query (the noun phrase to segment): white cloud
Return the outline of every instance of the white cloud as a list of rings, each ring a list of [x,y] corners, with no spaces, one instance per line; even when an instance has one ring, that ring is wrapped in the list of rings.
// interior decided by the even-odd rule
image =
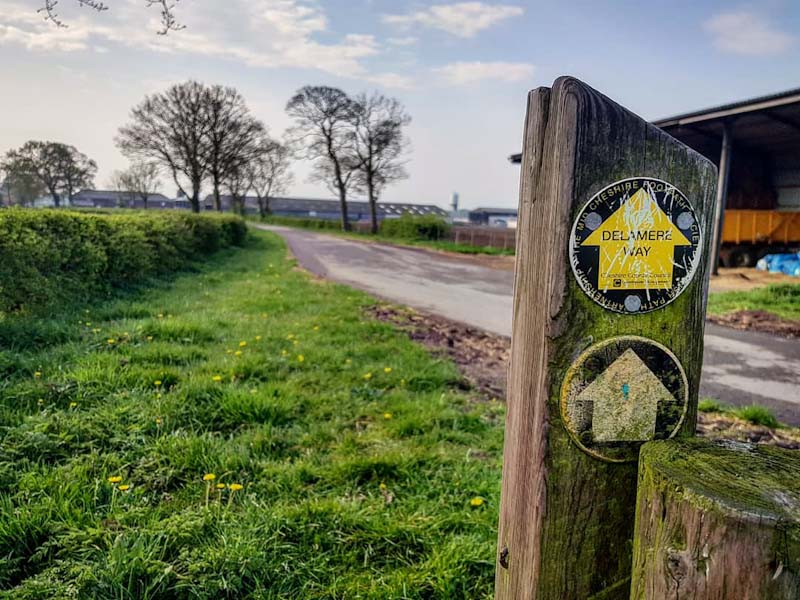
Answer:
[[[413,36],[408,36],[404,37],[391,37],[386,39],[387,43],[397,46],[410,46],[415,44],[418,42],[418,38]]]
[[[496,62],[479,62],[455,62],[434,69],[434,72],[442,76],[449,83],[457,85],[469,84],[487,80],[510,82],[521,81],[532,77],[534,70],[534,66],[526,63]]]
[[[390,73],[372,73],[364,63],[364,59],[378,55],[382,49],[373,35],[352,33],[324,43],[314,38],[316,34],[329,33],[326,16],[313,0],[226,0],[222,2],[198,2],[184,8],[179,4],[178,19],[187,29],[164,36],[155,35],[159,28],[158,13],[146,9],[142,0],[117,0],[109,10],[99,14],[85,10],[69,12],[65,3],[62,18],[69,28],[59,28],[41,18],[30,4],[3,0],[0,10],[0,44],[18,45],[32,51],[74,52],[120,45],[140,50],[227,58],[255,67],[312,69],[335,75],[402,87],[409,86],[408,78]]]
[[[759,56],[773,55],[782,53],[789,49],[795,44],[796,40],[793,36],[777,29],[765,19],[758,15],[745,11],[738,11],[718,14],[704,23],[703,28],[712,35],[714,45],[720,50],[735,54]]]
[[[382,20],[386,23],[406,28],[418,25],[442,30],[457,36],[467,38],[504,20],[522,15],[525,11],[522,7],[511,5],[492,5],[481,2],[474,1],[451,4],[438,4],[422,10],[402,15],[384,15]]]

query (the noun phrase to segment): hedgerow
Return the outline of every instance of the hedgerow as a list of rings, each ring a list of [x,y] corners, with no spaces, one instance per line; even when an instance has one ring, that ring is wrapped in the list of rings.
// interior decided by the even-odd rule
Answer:
[[[414,216],[406,214],[396,219],[387,219],[383,221],[380,226],[380,233],[385,236],[408,240],[440,240],[446,238],[451,228],[446,221],[440,217],[434,215]]]
[[[87,299],[148,278],[182,269],[195,260],[229,246],[242,244],[246,235],[246,225],[240,218],[227,215],[205,215],[160,212],[117,215],[58,210],[8,209],[0,213],[0,312],[41,312],[65,302]]]

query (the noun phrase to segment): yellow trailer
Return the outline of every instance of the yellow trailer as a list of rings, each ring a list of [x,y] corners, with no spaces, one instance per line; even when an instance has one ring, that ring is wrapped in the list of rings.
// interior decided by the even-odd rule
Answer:
[[[771,210],[729,209],[725,212],[720,255],[723,265],[731,267],[747,267],[755,265],[756,261],[766,254],[785,252],[800,248],[800,210]]]

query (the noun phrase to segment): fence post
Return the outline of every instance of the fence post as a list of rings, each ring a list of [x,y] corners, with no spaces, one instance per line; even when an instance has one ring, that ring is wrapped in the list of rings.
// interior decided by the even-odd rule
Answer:
[[[737,442],[690,439],[646,443],[641,451],[631,599],[674,598],[708,599],[712,598],[790,600],[800,599],[800,453],[773,447]]]
[[[644,441],[694,433],[707,286],[709,228],[713,212],[715,168],[709,161],[574,78],[559,78],[551,88],[539,88],[530,92],[524,137],[517,236],[513,326],[496,578],[497,600],[629,598],[638,450]]]

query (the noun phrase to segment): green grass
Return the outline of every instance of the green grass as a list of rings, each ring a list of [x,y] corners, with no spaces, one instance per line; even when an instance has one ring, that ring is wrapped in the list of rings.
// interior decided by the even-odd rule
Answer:
[[[456,388],[460,378],[452,363],[435,358],[388,325],[366,319],[362,310],[373,301],[366,295],[343,287],[314,283],[294,268],[277,236],[255,232],[244,249],[224,250],[193,273],[94,307],[69,309],[48,319],[0,321],[0,598],[67,598],[491,598],[502,447],[502,404],[478,402]],[[205,473],[215,473],[215,483],[242,484],[240,491],[211,491],[207,507]],[[486,500],[481,506],[470,506],[475,496]],[[107,481],[116,475],[123,479],[116,487]]]
[[[698,411],[705,413],[717,413],[734,416],[744,420],[752,424],[773,428],[786,427],[784,424],[780,423],[774,414],[769,408],[755,404],[739,408],[735,408],[722,403],[718,400],[710,398],[701,398],[698,404]]]
[[[318,219],[294,219],[290,218],[270,219],[252,218],[253,222],[269,224],[273,221],[277,225],[315,231],[329,235],[336,235],[361,241],[368,240],[391,244],[414,246],[465,254],[504,255],[514,256],[515,252],[515,247],[505,249],[488,246],[481,246],[459,243],[449,240],[430,240],[401,238],[379,234],[353,231],[345,232],[338,228],[338,222],[331,222]]]
[[[723,292],[709,294],[708,305],[708,313],[721,315],[740,310],[763,310],[774,314],[786,319],[795,320],[800,320],[800,283],[796,284],[773,284],[766,287],[744,292]]]

